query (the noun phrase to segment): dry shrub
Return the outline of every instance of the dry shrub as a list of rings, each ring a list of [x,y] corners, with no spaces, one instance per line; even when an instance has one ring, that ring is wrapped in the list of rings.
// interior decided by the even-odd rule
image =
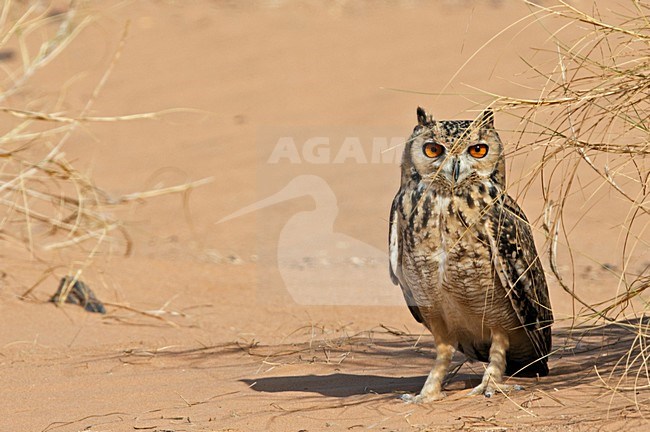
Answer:
[[[540,57],[546,56],[552,64],[529,64],[529,72],[544,84],[541,93],[536,98],[526,99],[496,95],[495,107],[520,119],[519,140],[514,153],[522,154],[537,148],[543,157],[515,188],[524,193],[534,183],[541,186],[544,202],[544,215],[538,223],[546,234],[550,268],[562,288],[571,295],[575,301],[573,323],[598,325],[611,322],[630,332],[628,351],[603,380],[606,386],[618,391],[639,390],[650,387],[647,346],[650,341],[647,290],[650,286],[650,170],[648,164],[650,148],[650,3],[642,0],[616,3],[608,2],[606,7],[615,9],[599,10],[596,2],[589,11],[580,10],[568,3],[559,2],[549,6],[530,3],[535,24],[549,32],[548,44]],[[613,276],[609,298],[594,301],[577,280],[575,264],[579,255],[592,260]],[[608,229],[617,230],[619,242],[601,244],[616,263],[598,262],[574,245],[578,237],[601,236]],[[601,232],[587,232],[580,229],[580,222],[592,211],[605,212],[609,210],[627,215],[614,226],[603,226]],[[639,394],[631,398],[640,408]],[[562,260],[558,260],[558,249],[564,250]],[[558,262],[570,263],[559,267]]]
[[[2,119],[0,133],[0,239],[12,255],[30,258],[35,262],[45,263],[47,271],[59,277],[65,274],[81,277],[82,272],[95,264],[95,257],[119,253],[130,254],[131,242],[122,222],[112,214],[116,208],[129,202],[172,192],[183,192],[204,182],[189,183],[170,188],[114,197],[98,187],[89,176],[76,169],[65,156],[64,149],[66,143],[79,137],[75,132],[85,123],[127,121],[156,117],[156,112],[118,117],[99,117],[90,115],[92,107],[117,62],[126,39],[127,28],[113,56],[112,61],[98,81],[92,94],[83,107],[72,113],[60,113],[61,104],[65,99],[64,93],[34,97],[30,82],[33,77],[44,70],[74,39],[93,18],[91,13],[81,3],[7,1],[0,3],[0,115]],[[46,273],[37,283],[46,278]],[[24,295],[31,293],[33,286]]]
[[[614,14],[615,24],[608,23],[598,13],[588,14],[564,3],[555,7],[536,6],[542,14],[538,19],[561,19],[568,26],[578,26],[582,34],[578,39],[567,42],[560,31],[552,34],[559,60],[554,70],[549,73],[533,67],[547,82],[537,99],[520,99],[500,96],[496,103],[503,109],[518,113],[521,117],[519,152],[531,146],[543,145],[543,159],[527,179],[541,179],[542,192],[546,202],[544,225],[551,240],[551,267],[564,289],[572,294],[591,316],[613,321],[624,316],[633,298],[641,295],[650,285],[650,267],[632,272],[628,263],[648,250],[647,228],[650,221],[650,173],[647,157],[650,153],[650,24],[647,20],[648,4],[635,1],[630,3],[637,15],[629,16]],[[624,235],[622,250],[617,251],[620,262],[619,278],[624,292],[598,305],[591,305],[579,298],[558,271],[555,255],[559,236],[568,246],[572,242],[563,219],[564,211],[579,190],[583,191],[591,186],[579,182],[579,172],[584,167],[597,178],[597,189],[607,188],[614,205],[624,205],[629,208],[627,219],[619,225]]]

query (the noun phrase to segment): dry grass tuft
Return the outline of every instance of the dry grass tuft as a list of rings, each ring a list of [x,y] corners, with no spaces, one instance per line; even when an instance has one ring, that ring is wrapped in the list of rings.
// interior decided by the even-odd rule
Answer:
[[[566,3],[553,7],[536,6],[539,21],[562,20],[561,31],[551,33],[557,64],[550,73],[531,65],[531,70],[544,79],[545,85],[540,96],[532,100],[498,96],[494,105],[521,118],[520,137],[516,152],[525,152],[532,148],[540,147],[544,150],[542,159],[525,181],[541,180],[542,192],[545,199],[544,230],[548,233],[551,268],[560,283],[585,309],[587,316],[612,321],[625,317],[633,305],[631,300],[642,295],[650,285],[650,267],[632,270],[628,263],[649,249],[647,230],[650,221],[650,169],[647,158],[650,153],[650,26],[647,15],[650,4],[634,1],[629,16],[611,12],[615,24],[605,21],[597,11],[591,14],[583,12]],[[573,227],[566,225],[564,209],[576,201],[576,195],[582,194],[583,206],[602,189],[607,189],[609,199],[628,208],[627,217],[620,225],[623,238],[622,250],[618,251],[621,266],[617,274],[622,290],[609,300],[593,305],[581,299],[560,273],[556,262],[559,237],[567,245],[571,245],[570,232]],[[571,26],[578,27],[581,36],[568,44],[561,35]],[[592,175],[591,184],[584,184],[579,173],[585,166]],[[592,196],[584,197],[585,191],[594,191]],[[631,311],[635,318],[640,311]]]
[[[549,63],[542,65],[528,64],[530,73],[544,84],[538,97],[527,99],[492,94],[495,108],[520,118],[519,140],[514,153],[523,154],[536,150],[542,153],[541,161],[516,186],[523,194],[533,183],[540,184],[545,201],[542,228],[546,236],[551,271],[560,285],[575,300],[573,322],[614,323],[632,334],[628,352],[622,357],[608,377],[602,377],[605,386],[615,392],[650,389],[650,374],[647,361],[650,333],[646,318],[649,311],[647,292],[650,282],[650,127],[650,3],[639,0],[607,5],[617,9],[598,10],[596,3],[590,12],[580,10],[568,3],[560,2],[547,6],[529,3],[533,11],[531,17],[548,32],[551,49],[539,50],[539,57],[546,57]],[[576,262],[580,259],[590,261],[608,272],[612,282],[611,294],[606,300],[590,301],[588,292],[576,282]],[[612,261],[602,263],[573,246],[579,236],[600,236],[608,230],[617,230],[619,241],[602,243]],[[616,227],[603,227],[603,233],[580,231],[580,222],[594,209],[598,211],[624,211],[625,216]],[[561,261],[571,265],[558,267],[558,253],[563,254]],[[638,396],[629,396],[639,409]]]
[[[130,254],[131,240],[121,221],[112,214],[120,205],[169,193],[185,192],[206,182],[206,180],[158,190],[135,193],[119,197],[113,197],[94,183],[92,178],[78,170],[66,157],[64,150],[65,144],[78,136],[74,133],[85,123],[125,121],[155,118],[159,113],[148,113],[114,117],[91,116],[92,108],[120,57],[128,32],[127,27],[108,67],[98,81],[92,94],[83,107],[76,112],[58,112],[66,94],[33,98],[30,80],[65,50],[93,18],[90,12],[83,8],[83,2],[71,2],[65,10],[39,2],[23,2],[7,0],[0,3],[0,114],[2,121],[0,133],[0,240],[17,255],[27,252],[25,256],[48,263],[50,274],[63,266],[65,273],[79,278],[84,270],[93,264],[96,256],[114,253]],[[75,259],[63,259],[63,252],[72,252]],[[47,272],[36,285],[49,277]],[[23,296],[32,294],[33,286]],[[57,267],[56,259],[65,263]]]

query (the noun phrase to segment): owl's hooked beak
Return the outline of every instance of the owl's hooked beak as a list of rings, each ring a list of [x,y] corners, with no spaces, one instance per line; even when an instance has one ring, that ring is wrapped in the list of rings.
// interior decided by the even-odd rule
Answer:
[[[460,173],[460,161],[458,157],[454,156],[451,162],[452,166],[451,167],[451,176],[455,184],[456,182],[457,184]]]

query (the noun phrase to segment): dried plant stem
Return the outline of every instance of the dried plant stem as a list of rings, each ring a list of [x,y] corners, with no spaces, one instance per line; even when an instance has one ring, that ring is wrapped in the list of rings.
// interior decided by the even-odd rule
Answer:
[[[0,135],[0,208],[5,212],[0,217],[0,228],[7,246],[24,248],[35,259],[49,264],[43,278],[48,277],[64,268],[68,274],[78,279],[96,263],[98,255],[111,255],[115,244],[123,246],[126,256],[132,250],[132,242],[123,222],[112,213],[133,201],[152,199],[168,194],[185,193],[208,183],[212,179],[204,179],[149,191],[142,191],[115,197],[97,187],[92,179],[76,169],[66,158],[64,151],[65,144],[75,136],[74,132],[83,123],[108,123],[160,119],[167,114],[196,111],[179,108],[143,113],[111,116],[91,115],[91,109],[105,87],[121,56],[128,39],[129,23],[126,24],[108,65],[99,78],[89,98],[77,112],[59,112],[51,108],[61,106],[62,98],[58,96],[52,101],[45,98],[37,103],[22,96],[21,92],[37,71],[47,68],[94,19],[83,7],[83,2],[71,1],[66,11],[50,17],[48,8],[43,8],[43,2],[22,2],[6,0],[0,2],[0,50],[10,44],[10,49],[18,48],[21,65],[8,65],[0,70],[0,113],[8,127]],[[31,295],[42,279],[24,292],[22,298]],[[66,263],[64,267],[55,264],[55,258]],[[37,53],[29,52],[36,45]],[[51,25],[56,20],[57,26]]]

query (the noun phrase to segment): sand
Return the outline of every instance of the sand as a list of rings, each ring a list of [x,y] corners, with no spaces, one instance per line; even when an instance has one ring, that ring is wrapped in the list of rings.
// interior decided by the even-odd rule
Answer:
[[[122,244],[83,273],[83,279],[107,305],[108,315],[91,314],[72,304],[59,307],[47,302],[67,268],[58,268],[24,300],[19,296],[39,279],[47,263],[4,250],[0,324],[1,429],[9,431],[150,431],[487,430],[640,430],[647,425],[635,405],[648,399],[645,390],[613,393],[606,376],[634,338],[614,325],[583,336],[583,329],[569,330],[577,306],[548,273],[557,323],[549,378],[511,380],[527,388],[507,396],[466,398],[465,394],[480,378],[484,365],[464,363],[447,388],[448,399],[422,406],[403,404],[399,394],[420,390],[435,353],[431,336],[414,321],[388,276],[386,252],[388,210],[399,183],[398,150],[389,150],[412,131],[417,105],[428,107],[438,118],[469,118],[491,99],[474,89],[521,96],[535,96],[540,80],[520,75],[526,68],[520,57],[545,58],[531,49],[544,46],[549,36],[538,26],[521,26],[498,37],[500,31],[530,13],[530,8],[516,2],[326,2],[316,1],[236,2],[200,0],[183,2],[145,1],[94,3],[94,20],[54,62],[38,74],[14,100],[53,98],[66,88],[60,111],[78,113],[111,63],[125,26],[129,29],[121,55],[92,110],[94,115],[112,116],[184,108],[152,120],[87,124],[65,145],[68,158],[113,196],[210,178],[211,182],[186,194],[151,198],[115,211],[133,237],[133,251],[127,258]],[[617,199],[603,192],[603,199],[587,213],[577,204],[567,215],[580,224],[572,237],[576,251],[576,288],[591,302],[614,294],[618,279],[599,264],[618,262],[606,245],[620,244],[620,221],[626,211],[612,204]],[[535,223],[537,244],[545,249],[540,219],[544,201],[535,185],[519,201]],[[513,190],[535,160],[535,153],[510,160],[509,176]],[[516,118],[496,115],[503,140],[514,147]],[[647,255],[640,251],[631,265],[647,265]],[[561,252],[560,269],[571,272],[565,253]]]

